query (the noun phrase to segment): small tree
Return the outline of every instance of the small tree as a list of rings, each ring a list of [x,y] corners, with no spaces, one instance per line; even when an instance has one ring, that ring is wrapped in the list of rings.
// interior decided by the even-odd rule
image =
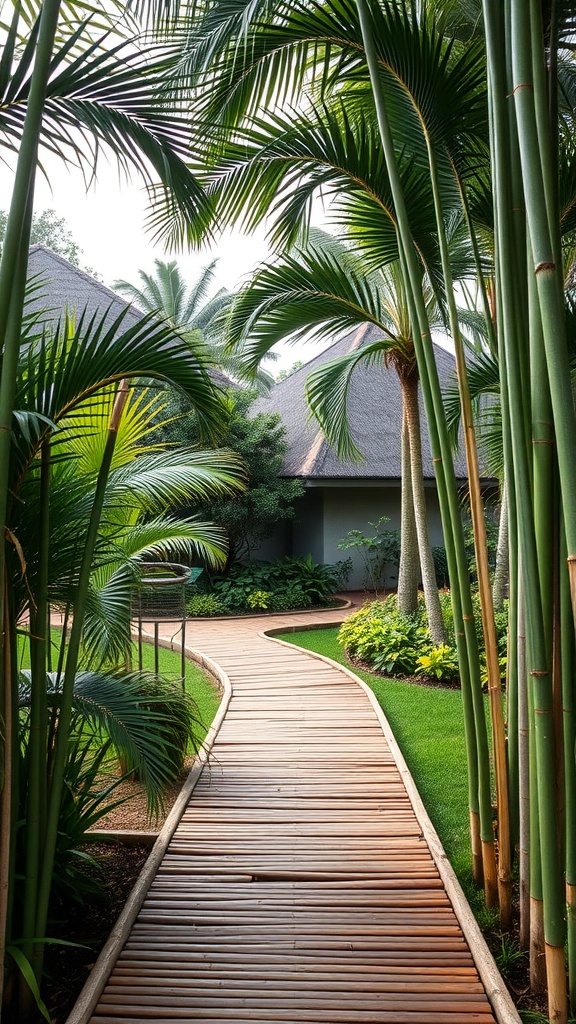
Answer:
[[[279,415],[275,413],[259,413],[252,418],[249,414],[250,407],[257,396],[253,391],[229,389],[230,415],[227,427],[220,441],[222,447],[237,452],[245,463],[248,473],[248,486],[244,492],[231,498],[217,498],[195,509],[200,516],[204,516],[225,529],[229,540],[229,552],[228,567],[235,561],[249,558],[262,542],[272,535],[278,523],[294,518],[296,501],[304,494],[300,480],[283,478],[279,476],[286,451],[285,430]],[[193,420],[187,416],[177,416],[169,427],[171,439],[196,441],[196,430]]]
[[[359,529],[350,530],[338,543],[338,548],[342,550],[358,549],[362,556],[365,572],[365,584],[376,593],[382,585],[386,589],[386,568],[391,565],[395,568],[396,574],[392,579],[397,579],[400,554],[400,534],[398,530],[386,529],[385,524],[389,521],[389,517],[382,517],[377,521],[368,523],[374,530],[374,536],[367,536]]]

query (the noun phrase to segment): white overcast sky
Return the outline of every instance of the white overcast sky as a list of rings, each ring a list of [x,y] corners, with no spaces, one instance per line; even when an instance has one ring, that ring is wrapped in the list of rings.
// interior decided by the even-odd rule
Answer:
[[[82,249],[81,264],[97,271],[106,285],[112,287],[115,280],[122,279],[138,284],[138,270],[153,271],[155,258],[176,260],[192,283],[202,268],[214,258],[218,260],[214,281],[213,292],[222,287],[232,290],[238,288],[254,267],[269,255],[264,228],[250,236],[229,231],[209,250],[175,253],[166,253],[162,246],[154,245],[144,228],[147,212],[147,196],[137,181],[128,184],[103,157],[99,164],[97,181],[87,192],[80,172],[76,169],[67,170],[59,161],[50,168],[50,182],[40,172],[37,177],[34,208],[37,213],[51,208],[66,219],[74,239]],[[307,361],[328,345],[306,343],[279,347],[274,373],[283,368],[288,368],[297,360]],[[0,167],[0,209],[9,210],[14,174],[6,165]]]

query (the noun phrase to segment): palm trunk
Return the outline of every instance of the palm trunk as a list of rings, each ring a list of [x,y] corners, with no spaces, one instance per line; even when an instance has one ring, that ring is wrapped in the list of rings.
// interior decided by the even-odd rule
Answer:
[[[509,576],[509,529],[508,506],[508,489],[505,480],[502,487],[496,562],[493,584],[493,601],[495,610],[501,610],[506,596],[506,587]]]
[[[409,615],[417,610],[420,567],[411,475],[411,459],[409,434],[405,409],[403,407],[401,449],[401,464],[402,468],[401,487],[401,517],[400,554],[397,597],[398,609],[404,614]]]
[[[433,559],[429,538],[427,511],[423,476],[422,453],[417,374],[415,370],[401,377],[401,386],[409,440],[412,491],[413,495],[414,513],[422,578],[429,628],[434,644],[439,645],[445,642],[445,630],[440,603]]]

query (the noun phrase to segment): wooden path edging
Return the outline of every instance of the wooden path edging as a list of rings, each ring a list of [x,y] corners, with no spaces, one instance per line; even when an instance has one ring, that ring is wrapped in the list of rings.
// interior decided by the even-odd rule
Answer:
[[[203,668],[221,684],[223,693],[220,705],[191,770],[161,830],[150,854],[105,945],[101,951],[71,1012],[65,1024],[85,1024],[89,1021],[143,904],[151,884],[203,770],[226,713],[232,694],[230,679],[219,665],[200,652],[187,648],[185,655]],[[163,646],[171,646],[170,640]]]
[[[350,677],[365,691],[376,714],[387,742],[390,748],[419,823],[471,953],[488,998],[499,1024],[522,1024],[518,1013],[458,880],[421,798],[411,773],[387,719],[373,691],[352,671],[329,657],[280,639],[280,634],[304,631],[297,627],[288,626],[274,628],[274,635],[263,630],[259,635],[273,643],[298,650],[337,669]],[[325,628],[325,623],[315,625],[309,624],[306,629]]]

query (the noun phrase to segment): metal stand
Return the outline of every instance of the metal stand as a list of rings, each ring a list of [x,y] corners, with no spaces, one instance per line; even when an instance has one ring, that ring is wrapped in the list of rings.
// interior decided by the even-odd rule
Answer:
[[[138,667],[142,669],[143,622],[153,623],[154,631],[154,672],[159,675],[159,622],[176,621],[181,625],[171,638],[172,639],[180,632],[181,648],[181,676],[179,681],[185,690],[186,670],[185,646],[186,642],[186,621],[185,588],[191,577],[199,575],[198,571],[177,563],[159,562],[141,563],[142,576],[135,591],[132,610],[133,618],[138,622]]]

